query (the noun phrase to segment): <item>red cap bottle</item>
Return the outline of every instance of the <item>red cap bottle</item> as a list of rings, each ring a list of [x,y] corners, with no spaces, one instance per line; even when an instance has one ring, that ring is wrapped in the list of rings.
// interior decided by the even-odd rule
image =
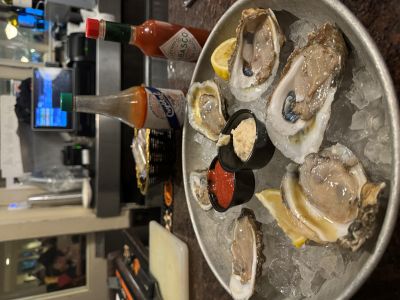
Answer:
[[[95,19],[88,18],[86,22],[86,37],[88,38],[97,39],[99,36],[99,32],[100,24],[99,20]]]

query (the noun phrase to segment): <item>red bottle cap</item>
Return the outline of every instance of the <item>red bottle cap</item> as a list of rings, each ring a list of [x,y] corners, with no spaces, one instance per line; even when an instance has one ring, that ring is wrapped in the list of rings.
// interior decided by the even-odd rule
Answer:
[[[86,37],[88,38],[97,39],[99,36],[99,30],[100,24],[99,20],[95,19],[88,18],[86,21]]]

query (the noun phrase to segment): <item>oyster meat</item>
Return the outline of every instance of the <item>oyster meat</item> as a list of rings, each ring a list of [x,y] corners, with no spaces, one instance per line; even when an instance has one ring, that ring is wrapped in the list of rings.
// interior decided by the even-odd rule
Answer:
[[[279,83],[271,96],[267,109],[266,127],[270,138],[274,145],[287,157],[298,163],[303,163],[304,157],[310,153],[318,152],[331,114],[331,107],[337,87],[338,81],[347,56],[347,49],[342,34],[334,25],[327,23],[309,35],[307,46],[300,49],[296,49],[290,56],[286,65]]]
[[[254,289],[256,278],[261,275],[262,269],[262,264],[266,261],[262,251],[263,250],[261,224],[256,221],[254,213],[249,209],[243,208],[239,217],[235,222],[233,232],[233,241],[231,246],[232,262],[232,274],[230,280],[230,289],[232,297],[237,300],[244,300],[248,299],[252,296]]]
[[[188,116],[189,122],[193,128],[211,140],[217,141],[220,133],[226,123],[224,115],[224,105],[217,85],[213,81],[209,80],[201,83],[193,83],[190,88],[187,94],[188,110]]]
[[[193,197],[195,198],[200,207],[204,210],[210,210],[212,206],[209,197],[207,185],[208,185],[207,180],[207,170],[202,170],[204,171],[191,172],[190,175],[190,188],[192,192]]]
[[[235,48],[228,65],[230,74],[229,84],[232,94],[240,101],[252,101],[260,97],[268,88],[274,80],[279,64],[279,60],[280,50],[285,40],[272,9],[252,8],[243,10],[239,24],[236,30],[237,41]]]
[[[277,200],[270,197],[264,197],[260,194],[256,195],[269,210],[283,230],[287,233],[294,243],[293,236],[301,236],[319,243],[336,242],[356,252],[373,233],[378,206],[378,194],[385,187],[385,183],[372,183],[367,180],[363,167],[357,158],[347,147],[337,144],[323,150],[319,154],[314,153],[307,155],[302,165],[298,166],[294,164],[289,165],[281,183],[281,197],[278,201],[280,207],[285,207],[286,213],[271,208]],[[288,225],[288,215],[295,221]],[[304,228],[296,227],[296,223],[301,223]]]

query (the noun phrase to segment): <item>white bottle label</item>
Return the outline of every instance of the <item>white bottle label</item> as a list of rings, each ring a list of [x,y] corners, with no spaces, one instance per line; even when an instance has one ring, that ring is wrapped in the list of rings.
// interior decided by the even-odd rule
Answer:
[[[173,60],[191,61],[196,61],[199,56],[202,49],[200,45],[196,39],[186,28],[183,28],[180,30],[167,41],[162,45],[161,44],[160,49],[166,58]]]
[[[13,6],[29,8],[32,7],[32,0],[13,0],[12,2]]]
[[[147,99],[148,106],[146,120],[143,127],[153,129],[178,129],[182,127],[185,114],[185,106],[186,100],[183,92],[178,90],[162,89],[158,89],[151,87],[146,87]]]

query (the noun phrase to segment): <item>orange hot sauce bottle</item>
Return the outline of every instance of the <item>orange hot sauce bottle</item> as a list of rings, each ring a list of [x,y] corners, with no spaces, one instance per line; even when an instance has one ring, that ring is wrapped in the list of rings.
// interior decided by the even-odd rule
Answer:
[[[136,26],[125,24],[93,19],[88,18],[86,22],[86,37],[126,43],[137,46],[145,55],[153,57],[160,57],[173,60],[192,61],[196,61],[209,35],[208,31],[201,29],[183,26],[155,20],[146,20],[143,24]]]
[[[75,95],[71,93],[61,93],[60,98],[60,104],[61,110],[68,112],[80,112],[104,115],[110,117],[115,118],[128,125],[135,128],[166,129],[179,129],[183,125],[185,113],[185,104],[186,102],[184,94],[180,90],[162,89],[146,86],[135,86],[113,95],[101,96]]]

